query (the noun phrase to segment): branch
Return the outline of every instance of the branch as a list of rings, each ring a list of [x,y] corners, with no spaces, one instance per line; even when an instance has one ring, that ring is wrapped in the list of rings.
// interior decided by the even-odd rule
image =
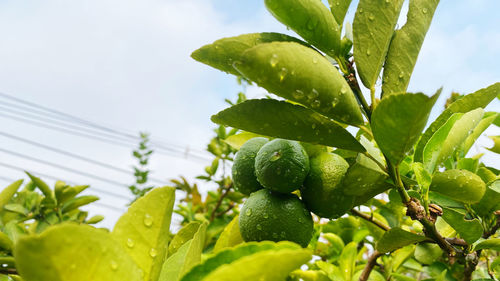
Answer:
[[[390,227],[384,223],[367,214],[361,212],[353,208],[353,209],[350,210],[352,214],[368,221],[372,223],[383,230],[386,231],[390,230]]]
[[[364,97],[360,87],[355,76],[355,72],[354,69],[351,69],[351,73],[346,76],[345,77],[350,87],[353,91],[359,102],[362,106],[366,115],[367,118],[370,122],[371,118],[371,111],[370,107],[366,101]]]
[[[216,213],[216,212],[222,203],[223,199],[227,196],[232,186],[232,182],[224,191],[217,202],[216,205],[213,210],[210,217],[210,222],[211,222],[215,219]]]
[[[367,263],[364,268],[359,278],[359,281],[366,281],[368,278],[376,263],[377,258],[383,255],[383,253],[381,253],[375,250],[370,256],[367,261]]]

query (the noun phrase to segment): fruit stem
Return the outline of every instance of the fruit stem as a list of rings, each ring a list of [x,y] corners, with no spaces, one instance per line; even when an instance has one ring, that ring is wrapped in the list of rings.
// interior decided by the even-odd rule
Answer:
[[[352,214],[359,217],[372,223],[376,226],[380,228],[385,231],[389,231],[390,229],[390,227],[384,223],[376,219],[371,215],[366,214],[357,210],[353,208],[353,209],[350,210]]]
[[[364,97],[356,78],[354,69],[352,69],[350,74],[346,75],[345,77],[350,87],[353,91],[358,101],[361,105],[366,116],[369,122],[371,122],[371,111],[370,107]]]

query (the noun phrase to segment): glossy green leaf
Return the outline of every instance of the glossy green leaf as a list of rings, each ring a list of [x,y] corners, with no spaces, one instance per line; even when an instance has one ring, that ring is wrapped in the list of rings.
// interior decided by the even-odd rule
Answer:
[[[245,34],[237,36],[220,39],[211,44],[206,45],[195,51],[191,55],[192,58],[198,61],[223,71],[240,77],[241,75],[233,66],[233,62],[240,60],[242,53],[246,50],[262,43],[266,43],[278,41],[287,41],[296,42],[304,44],[301,40],[284,34],[276,33],[253,33],[249,34]]]
[[[31,181],[35,184],[35,186],[39,188],[46,197],[47,199],[51,200],[55,200],[54,194],[52,190],[44,181],[37,177],[27,172],[25,173],[30,177]]]
[[[494,124],[499,127],[500,127],[500,115],[498,116],[497,117],[494,121],[493,124]]]
[[[169,230],[175,195],[175,188],[171,187],[162,187],[153,189],[144,196],[140,198],[131,205],[128,210],[117,222],[113,230],[112,235],[126,250],[135,262],[144,272],[144,280],[157,280],[165,257],[167,252],[167,245],[169,238]]]
[[[346,15],[352,0],[328,0],[331,12],[333,15],[337,24],[342,25],[343,25],[344,19]]]
[[[393,251],[404,246],[424,241],[428,239],[424,236],[409,232],[397,227],[394,227],[387,231],[384,235],[376,244],[376,249],[380,252],[384,253]]]
[[[230,136],[223,140],[223,141],[229,145],[233,148],[239,150],[244,143],[253,138],[258,137],[262,137],[262,135],[257,134],[249,132],[243,132]]]
[[[351,242],[345,246],[342,252],[338,261],[340,270],[343,274],[343,279],[346,280],[351,280],[355,272],[354,273],[356,263],[356,259],[358,251],[357,249],[358,243],[354,242]]]
[[[7,204],[8,204],[11,199],[15,194],[24,181],[22,180],[18,180],[3,189],[0,194],[0,210]]]
[[[410,0],[406,24],[400,29],[395,31],[394,35],[391,41],[384,66],[382,90],[384,97],[397,93],[406,92],[415,64],[426,34],[430,26],[434,12],[440,0]]]
[[[466,113],[479,107],[484,108],[500,93],[500,83],[496,83],[488,87],[481,89],[471,94],[469,94],[451,104],[447,109],[443,111],[437,119],[429,126],[421,137],[416,147],[414,155],[414,160],[417,162],[422,162],[424,148],[430,139],[435,133],[440,128],[445,124],[454,113]]]
[[[192,221],[180,229],[177,233],[172,239],[169,244],[168,251],[168,256],[170,256],[176,252],[183,244],[190,240],[191,240],[198,230],[201,224],[201,222],[197,221]]]
[[[453,227],[460,236],[463,239],[469,244],[471,244],[478,240],[483,235],[483,229],[480,221],[477,219],[468,220],[464,219],[464,215],[452,209],[448,208],[443,208],[443,213],[442,217],[449,225]]]
[[[489,138],[493,140],[494,144],[494,146],[490,148],[487,148],[491,151],[500,154],[500,136],[490,136]]]
[[[463,144],[461,150],[462,150],[464,155],[469,151],[472,146],[481,135],[493,122],[500,114],[495,112],[486,112],[483,117],[482,119],[467,138]],[[498,137],[498,153],[500,153],[500,137]]]
[[[77,197],[70,200],[62,206],[62,207],[61,211],[64,213],[69,212],[82,206],[84,206],[96,201],[99,200],[99,197],[91,195],[86,195],[78,197]]]
[[[387,1],[383,0],[360,0],[357,9],[353,22],[354,48],[354,57],[358,73],[364,85],[369,89],[373,89],[384,63],[399,15],[404,1],[400,0]]]
[[[328,146],[337,147],[355,151],[364,151],[363,147],[349,132],[333,121],[307,108],[282,101],[270,99],[262,99],[258,100],[248,100],[224,110],[213,116],[211,120],[216,123],[225,125],[264,135],[269,136],[321,144]]]
[[[414,254],[416,260],[423,264],[427,264],[427,265],[431,264],[437,260],[443,253],[443,252],[440,247],[436,244],[427,243],[423,243],[416,246]]]
[[[500,180],[496,180],[488,185],[484,194],[480,201],[472,206],[477,213],[482,216],[488,216],[492,214],[496,210],[500,209]]]
[[[340,51],[340,28],[334,17],[325,5],[321,1],[313,0],[264,0],[265,4],[267,8],[275,18],[297,33],[309,43],[315,46],[319,49],[333,57]]]
[[[411,150],[418,139],[427,122],[432,108],[441,92],[441,88],[436,94],[430,97],[420,93],[416,94],[404,94],[392,95],[382,100],[375,109],[372,115],[372,122],[371,124],[374,137],[381,150],[394,165],[399,164],[404,158],[407,152]]]
[[[16,244],[14,252],[17,270],[25,281],[69,281],[121,281],[125,280],[136,281],[142,280],[141,271],[119,243],[118,243],[105,231],[86,225],[62,224],[49,228],[40,235],[31,235],[21,237]]]
[[[492,238],[482,241],[475,246],[474,250],[489,249],[495,250],[496,251],[500,251],[500,238]]]
[[[453,170],[447,170],[443,172],[437,172],[433,177],[430,189],[434,191],[449,197],[459,202],[470,203],[475,203],[480,201],[484,194],[486,189],[486,186],[479,176],[466,170],[451,169]]]
[[[213,252],[216,253],[222,250],[223,249],[232,247],[244,242],[239,230],[238,220],[239,216],[235,216],[231,222],[226,226],[221,234],[214,247]]]
[[[309,250],[300,248],[301,249],[286,249],[263,251],[239,259],[226,266],[220,266],[205,277],[202,281],[209,281],[213,280],[224,281],[236,281],[259,280],[284,280],[290,273],[311,259],[312,255]]]
[[[157,281],[177,281],[193,267],[201,262],[201,255],[204,247],[207,225],[207,223],[203,223],[195,234],[192,239],[185,243],[171,256],[166,260],[162,266],[161,273]]]
[[[203,280],[209,274],[221,266],[228,265],[244,257],[253,255],[259,252],[272,251],[276,251],[284,249],[301,249],[300,245],[286,241],[277,243],[268,241],[262,242],[252,242],[241,244],[233,248],[224,249],[217,253],[209,257],[200,264],[192,268],[182,279],[182,281],[196,281]]]
[[[416,246],[414,245],[409,245],[396,250],[392,253],[391,271],[397,271],[398,268],[414,254]]]
[[[350,125],[361,125],[363,121],[360,108],[354,94],[344,78],[336,68],[328,60],[315,50],[296,43],[288,42],[276,42],[260,44],[244,52],[240,61],[235,62],[234,66],[245,76],[270,92],[282,97],[304,105],[328,117]]]
[[[304,270],[306,271],[300,270],[295,270],[290,275],[290,277],[294,279],[291,280],[311,281],[331,281],[331,280],[323,271],[319,270]]]
[[[481,120],[484,114],[483,109],[479,108],[463,114],[459,113],[452,115],[448,121],[440,128],[436,132],[431,138],[423,150],[423,162],[426,169],[432,174],[436,168],[453,154],[464,142]]]

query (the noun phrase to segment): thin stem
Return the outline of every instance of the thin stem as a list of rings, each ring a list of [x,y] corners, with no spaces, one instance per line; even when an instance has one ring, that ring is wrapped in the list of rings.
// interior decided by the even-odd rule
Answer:
[[[368,221],[372,223],[376,226],[380,228],[385,231],[389,231],[390,229],[390,227],[384,223],[367,214],[361,212],[355,209],[352,209],[350,210],[352,214]]]
[[[375,106],[375,89],[373,85],[370,89],[371,106],[371,110],[373,110]]]
[[[221,195],[214,208],[214,209],[211,214],[210,218],[210,222],[211,222],[215,219],[216,213],[216,212],[222,203],[223,199],[227,196],[232,186],[232,184],[227,187],[226,188]]]
[[[388,172],[386,167],[376,159],[370,154],[369,153],[365,151],[363,154],[375,162],[381,169],[387,173]]]
[[[384,254],[375,250],[370,256],[367,261],[367,263],[364,268],[359,278],[359,281],[365,281],[368,279],[371,272],[376,264],[376,259]]]
[[[350,87],[353,91],[355,95],[360,103],[363,109],[368,120],[369,121],[371,121],[371,109],[367,102],[366,101],[359,85],[355,76],[355,72],[352,68],[350,75],[349,73],[346,77],[347,81]]]
[[[370,129],[363,125],[360,125],[359,128],[367,134],[373,138],[373,134]]]
[[[403,202],[403,204],[407,205],[410,201],[410,197],[406,191],[402,182],[401,179],[398,168],[396,166],[392,165],[390,161],[385,156],[388,167],[388,170],[389,174],[395,185],[400,195]]]

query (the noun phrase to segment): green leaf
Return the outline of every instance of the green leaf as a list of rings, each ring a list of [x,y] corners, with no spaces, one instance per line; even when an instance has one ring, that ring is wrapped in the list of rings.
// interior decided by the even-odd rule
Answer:
[[[392,95],[382,100],[375,109],[372,115],[372,122],[371,124],[374,137],[381,150],[394,165],[398,165],[404,158],[407,152],[411,150],[418,139],[427,122],[432,108],[441,92],[441,88],[436,94],[430,97],[420,93],[416,94],[404,94]]]
[[[233,67],[233,63],[240,60],[242,53],[246,50],[262,43],[266,43],[278,41],[289,41],[304,44],[301,40],[284,34],[276,33],[252,33],[250,34],[245,34],[237,36],[220,39],[211,44],[206,45],[195,51],[191,55],[192,58],[198,61],[223,71],[238,76],[242,75]]]
[[[81,185],[79,186],[74,186],[66,188],[63,190],[57,199],[59,204],[62,204],[74,198],[74,197],[82,192],[88,188],[89,188],[89,185]]]
[[[170,256],[176,252],[180,247],[188,241],[192,239],[198,230],[201,224],[201,222],[197,221],[191,221],[186,225],[179,230],[177,234],[173,237],[169,244],[168,251],[168,256]]]
[[[17,270],[25,281],[40,281],[44,280],[59,281],[69,280],[74,281],[121,281],[126,280],[137,281],[142,280],[141,271],[121,246],[105,231],[86,225],[62,224],[49,228],[41,234],[21,237],[16,244],[14,251]]]
[[[489,138],[493,140],[494,144],[495,145],[487,150],[489,150],[496,153],[500,154],[500,136],[489,136]]]
[[[131,205],[126,213],[122,215],[116,224],[111,235],[123,246],[134,261],[144,271],[144,280],[157,280],[165,257],[167,252],[167,245],[169,238],[169,230],[175,195],[175,188],[171,187],[162,187],[153,189],[144,196],[140,198]]]
[[[325,5],[321,1],[313,0],[265,0],[265,4],[267,8],[275,18],[298,34],[308,42],[327,54],[333,57],[340,51],[340,28],[334,17]]]
[[[44,181],[37,177],[30,174],[31,173],[26,172],[26,174],[30,177],[31,181],[35,184],[35,186],[39,188],[46,197],[48,199],[53,201],[55,200],[53,191],[51,189]]]
[[[352,0],[328,0],[331,12],[333,15],[336,21],[339,25],[343,25],[344,19],[346,15]]]
[[[29,211],[22,205],[17,203],[10,203],[12,204],[8,204],[4,205],[4,209],[9,211],[12,212],[17,213],[23,215],[27,215]]]
[[[225,125],[264,135],[269,136],[314,143],[357,151],[364,151],[363,146],[345,129],[333,121],[311,110],[298,105],[294,105],[283,101],[279,101],[271,99],[262,99],[260,100],[248,100],[224,110],[213,116],[211,120],[216,123]]]
[[[423,264],[431,264],[437,260],[443,253],[443,252],[438,245],[429,243],[423,243],[416,246],[414,254],[416,260]]]
[[[413,172],[414,170],[415,177],[420,187],[421,191],[421,193],[424,199],[424,203],[428,202],[429,198],[429,188],[431,184],[432,180],[432,176],[425,170],[423,164],[419,162],[414,162],[412,165]]]
[[[312,256],[309,250],[300,248],[292,249],[283,248],[285,249],[263,251],[247,256],[241,258],[226,266],[221,266],[216,269],[207,275],[201,280],[206,281],[216,280],[220,281],[236,281],[259,280],[284,280],[289,274],[289,273],[298,268],[303,264],[310,260]]]
[[[367,280],[368,281],[386,281],[387,279],[381,273],[376,270],[372,270]],[[351,280],[359,280],[360,275],[362,274],[363,270],[360,270],[356,272]]]
[[[443,111],[439,117],[429,126],[421,137],[416,147],[414,156],[415,162],[422,162],[424,148],[430,139],[438,129],[442,127],[454,113],[465,113],[470,111],[479,107],[484,108],[500,93],[500,83],[496,83],[488,87],[481,89],[471,94],[467,95],[451,104],[447,109]]]
[[[300,270],[294,270],[290,275],[291,278],[295,278],[291,280],[311,281],[331,281],[331,280],[323,271],[319,270],[304,270],[306,271]]]
[[[84,195],[70,200],[64,204],[61,210],[64,213],[69,212],[82,206],[84,206],[96,201],[99,200],[99,197],[91,195]]]
[[[15,194],[24,181],[22,180],[18,180],[3,189],[0,194],[0,210],[8,203]]]
[[[345,280],[351,280],[355,272],[354,273],[356,263],[356,259],[358,251],[357,249],[358,243],[354,242],[351,242],[345,246],[342,252],[338,261],[340,270],[343,274],[344,281]]]
[[[193,267],[201,262],[201,255],[204,247],[207,225],[207,223],[203,223],[195,234],[192,239],[185,243],[172,255],[166,260],[162,266],[161,273],[157,281],[177,281]]]
[[[491,249],[496,251],[500,251],[500,238],[492,238],[482,241],[476,245],[474,249],[475,251],[485,249]]]
[[[443,208],[443,213],[442,218],[451,226],[455,229],[460,236],[462,238],[469,244],[471,244],[478,240],[483,235],[483,229],[481,224],[478,219],[468,220],[464,219],[464,215],[452,209],[448,208]]]
[[[391,41],[384,67],[382,90],[383,96],[385,97],[391,94],[406,92],[415,64],[426,34],[430,26],[434,12],[440,0],[410,0],[409,9],[407,16],[407,21],[401,29],[395,31],[394,35]]]
[[[230,136],[223,140],[223,141],[229,145],[233,148],[239,150],[244,143],[253,138],[258,137],[262,137],[262,135],[256,134],[249,132],[244,132]]]
[[[233,219],[224,229],[216,243],[213,250],[214,253],[220,252],[223,249],[232,247],[244,242],[239,230],[239,227],[238,222],[239,216],[235,216]]]
[[[459,202],[470,203],[476,203],[480,201],[484,194],[486,189],[486,186],[479,176],[466,170],[454,169],[436,173],[433,177],[430,189],[434,191],[449,197]]]
[[[392,254],[392,259],[390,271],[397,271],[398,268],[414,254],[416,246],[414,245],[409,245],[402,248],[395,250]]]
[[[13,244],[12,240],[3,232],[0,232],[0,249],[10,251],[12,248]]]
[[[426,169],[432,174],[436,168],[447,159],[462,145],[473,130],[481,120],[484,114],[483,109],[478,108],[464,114],[460,113],[457,113],[451,116],[449,120],[440,128],[436,132],[431,138],[425,147],[423,153],[423,162]]]
[[[473,209],[481,216],[488,216],[492,214],[495,210],[500,209],[500,180],[497,180],[491,183],[490,183],[485,192],[483,197],[481,199],[477,204],[472,205]]]
[[[379,0],[375,1],[369,0],[360,0],[358,5],[353,24],[354,48],[354,57],[359,76],[366,87],[374,90],[374,86],[378,78],[386,56],[404,0],[395,0],[391,1]]]
[[[354,94],[344,78],[332,63],[315,50],[296,43],[288,42],[275,42],[258,45],[244,52],[240,61],[235,62],[234,66],[245,76],[270,92],[282,97],[304,105],[328,117],[350,125],[361,125],[363,121],[360,108]]]
[[[271,251],[276,251],[284,249],[301,249],[300,245],[286,241],[277,243],[268,241],[262,242],[254,242],[244,243],[232,248],[223,250],[209,257],[200,264],[192,268],[182,279],[182,281],[194,281],[203,280],[209,274],[221,266],[228,265],[240,259],[260,252]]]
[[[486,112],[483,117],[482,119],[467,138],[463,144],[461,149],[463,152],[463,156],[464,154],[465,156],[472,146],[481,135],[493,122],[500,114],[495,112]],[[498,144],[499,150],[498,148],[498,153],[500,153],[500,138],[499,136]]]
[[[394,227],[387,231],[384,235],[376,244],[376,249],[380,252],[387,253],[385,252],[390,252],[407,245],[424,241],[428,239],[427,237],[406,231],[398,227]]]

